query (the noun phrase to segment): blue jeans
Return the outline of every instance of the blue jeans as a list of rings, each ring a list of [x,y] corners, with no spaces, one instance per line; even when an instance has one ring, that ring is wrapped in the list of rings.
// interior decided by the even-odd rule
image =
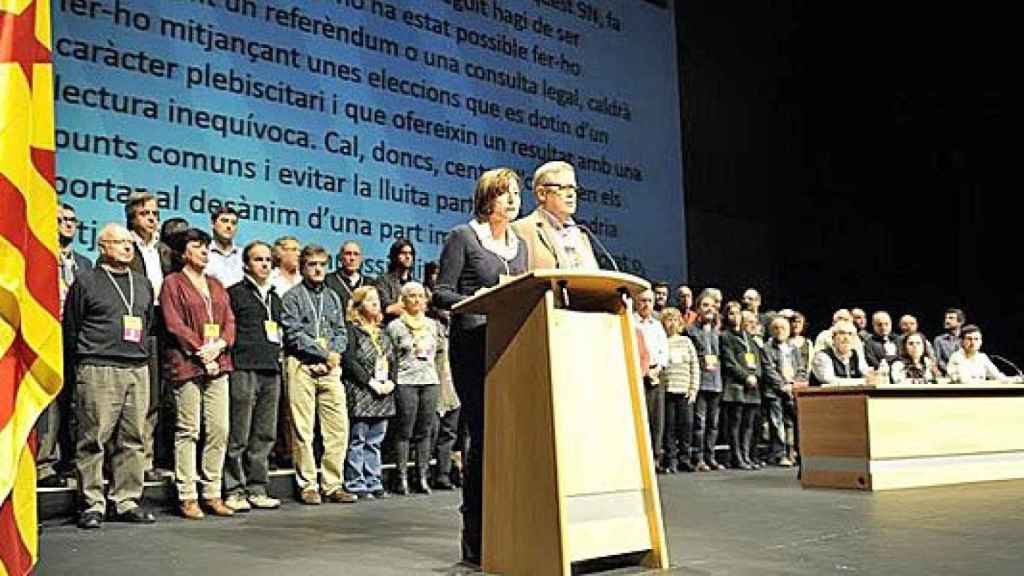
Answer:
[[[356,418],[351,419],[350,426],[350,441],[344,469],[344,484],[346,491],[353,493],[363,493],[377,491],[383,488],[381,477],[381,444],[386,434],[388,421],[386,418]]]

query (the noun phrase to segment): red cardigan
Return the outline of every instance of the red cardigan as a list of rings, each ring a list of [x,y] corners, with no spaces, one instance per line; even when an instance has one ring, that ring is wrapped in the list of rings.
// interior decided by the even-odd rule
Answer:
[[[163,283],[160,296],[160,307],[164,317],[167,333],[164,346],[163,365],[170,380],[176,384],[191,380],[206,374],[201,362],[195,354],[202,346],[204,341],[203,332],[204,326],[209,320],[205,303],[201,294],[181,271],[167,276]],[[214,322],[220,325],[221,338],[229,345],[217,359],[222,373],[231,372],[233,368],[229,350],[234,345],[236,330],[235,321],[227,291],[218,280],[210,276],[206,276],[211,299]]]

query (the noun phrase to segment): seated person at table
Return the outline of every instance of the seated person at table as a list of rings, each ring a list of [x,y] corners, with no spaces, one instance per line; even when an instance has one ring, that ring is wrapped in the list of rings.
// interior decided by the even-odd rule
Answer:
[[[812,361],[812,367],[810,381],[811,386],[851,384],[850,379],[865,379],[869,369],[863,357],[853,348],[853,340],[856,336],[856,329],[852,322],[845,320],[840,320],[831,327],[832,346],[816,352]]]
[[[864,354],[864,344],[857,332],[856,326],[852,322],[852,317],[848,309],[839,309],[833,314],[831,327],[820,332],[815,339],[814,344],[814,351],[816,352],[825,350],[831,347],[834,339],[832,332],[836,324],[840,322],[849,322],[854,328],[855,333],[851,339],[851,347],[857,351],[858,355],[863,358]]]
[[[897,340],[892,333],[892,323],[890,315],[884,311],[877,311],[872,316],[872,325],[874,332],[868,336],[864,343],[865,360],[871,368],[878,369],[883,359],[890,366],[899,359],[899,348]]]
[[[926,352],[925,341],[922,334],[916,332],[905,335],[901,342],[899,358],[892,363],[892,380],[894,384],[913,383],[936,383],[938,371],[935,362]]]
[[[947,365],[949,377],[953,383],[978,383],[988,380],[999,380],[1006,379],[1006,376],[999,371],[986,354],[980,351],[982,344],[982,334],[978,326],[972,324],[964,327],[961,332],[962,342],[962,348],[951,355]]]

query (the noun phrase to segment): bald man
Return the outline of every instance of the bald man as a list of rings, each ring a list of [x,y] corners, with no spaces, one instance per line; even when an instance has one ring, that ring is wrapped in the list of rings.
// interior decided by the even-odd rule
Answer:
[[[82,508],[78,525],[85,529],[99,528],[104,520],[108,496],[113,505],[116,519],[126,522],[148,524],[154,522],[154,516],[141,508],[145,464],[144,429],[150,389],[149,356],[146,343],[154,316],[154,290],[146,276],[129,268],[134,255],[133,239],[129,231],[120,225],[107,224],[98,235],[100,254],[99,266],[93,270],[80,273],[68,294],[63,321],[65,353],[75,367],[76,381],[78,433],[76,464]],[[112,476],[108,495],[104,494],[103,475],[105,450],[112,449],[110,467]]]

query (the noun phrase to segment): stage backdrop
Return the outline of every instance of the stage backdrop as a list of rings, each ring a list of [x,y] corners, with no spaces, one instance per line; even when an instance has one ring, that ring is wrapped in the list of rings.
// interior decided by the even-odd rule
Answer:
[[[241,213],[239,242],[292,234],[336,252],[343,239],[356,239],[364,246],[367,273],[377,274],[386,266],[387,248],[395,238],[408,237],[419,249],[419,265],[438,256],[447,229],[470,218],[474,181],[485,168],[508,165],[527,177],[544,160],[563,159],[575,164],[582,189],[578,216],[608,247],[624,271],[677,281],[686,276],[679,104],[674,17],[667,2],[535,0],[308,1],[260,0],[153,1],[131,0],[53,0],[53,16],[58,165],[57,189],[62,201],[75,205],[83,222],[78,248],[94,254],[96,229],[109,221],[123,221],[123,201],[132,190],[148,190],[159,195],[162,220],[177,215],[207,229],[210,210],[227,203]],[[524,191],[524,214],[534,206],[532,193]]]

